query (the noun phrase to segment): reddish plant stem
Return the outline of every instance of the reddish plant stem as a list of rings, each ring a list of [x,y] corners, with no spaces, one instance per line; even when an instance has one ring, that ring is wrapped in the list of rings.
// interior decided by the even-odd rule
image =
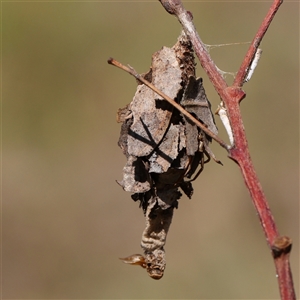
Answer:
[[[247,186],[256,209],[266,236],[269,247],[271,247],[275,239],[279,234],[277,228],[261,186],[253,165],[250,155],[247,141],[240,111],[239,102],[243,98],[244,94],[241,90],[233,87],[229,87],[224,92],[229,96],[225,97],[230,99],[226,107],[228,115],[233,132],[235,143],[234,147],[231,148],[229,152],[229,157],[235,161],[239,166],[242,172],[245,183]]]
[[[267,14],[257,32],[253,40],[243,61],[235,79],[233,85],[236,86],[241,87],[247,74],[248,68],[250,65],[261,42],[261,41],[265,34],[276,13],[283,1],[284,0],[275,0],[269,10]]]
[[[289,261],[289,257],[292,245],[292,242],[290,238],[286,236],[277,237],[274,242],[272,248],[272,254],[275,261],[276,270],[277,274],[281,297],[283,299],[296,299],[295,290],[294,292],[292,275]]]
[[[193,45],[196,54],[200,61],[201,65],[206,72],[209,78],[216,90],[222,99],[224,89],[227,87],[227,84],[222,76],[219,72],[215,64],[211,58],[204,44],[200,38],[194,26],[192,21],[192,17],[191,13],[187,12],[184,8],[180,0],[160,0],[160,1],[164,7],[166,6],[171,10],[166,10],[171,13],[176,15],[183,28],[185,32],[189,37]]]
[[[282,255],[282,256],[275,260],[276,273],[277,275],[281,298],[281,299],[285,299],[292,300],[296,299],[296,296],[293,285],[293,281],[289,260],[289,255]]]
[[[256,209],[269,246],[273,255],[277,274],[280,293],[282,300],[292,300],[296,299],[289,262],[289,253],[291,249],[291,241],[278,248],[276,243],[282,239],[279,235],[275,222],[251,160],[246,136],[239,106],[241,100],[245,98],[245,94],[241,89],[251,63],[255,55],[257,49],[273,18],[282,2],[282,0],[274,0],[274,1],[253,40],[237,74],[233,86],[228,87],[225,81],[211,58],[199,36],[192,22],[191,14],[185,10],[180,0],[159,0],[166,10],[177,17],[182,26],[192,43],[196,54],[199,59],[202,66],[216,90],[225,105],[232,130],[234,138],[234,145],[228,150],[230,158],[238,164],[241,170],[246,185],[250,193],[254,205]]]

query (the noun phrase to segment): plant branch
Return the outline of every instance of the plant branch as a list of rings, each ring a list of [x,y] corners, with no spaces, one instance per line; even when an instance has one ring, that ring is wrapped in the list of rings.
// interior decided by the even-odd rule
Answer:
[[[249,48],[244,60],[243,61],[235,79],[233,85],[241,87],[243,84],[248,71],[248,69],[263,38],[266,32],[276,13],[283,1],[284,0],[275,0],[269,10],[266,16],[258,30]]]
[[[214,63],[199,36],[192,22],[192,15],[185,10],[180,0],[159,0],[168,13],[176,15],[185,32],[192,42],[195,52],[214,87],[225,105],[227,113],[232,130],[234,141],[232,148],[228,149],[229,157],[239,165],[246,185],[250,193],[252,200],[257,212],[269,246],[272,252],[276,268],[280,293],[282,300],[292,300],[296,299],[289,262],[289,255],[291,248],[291,241],[289,238],[280,236],[265,196],[255,170],[251,159],[239,105],[241,100],[245,98],[245,94],[241,89],[249,69],[259,45],[282,1],[283,0],[275,0],[257,32],[242,63],[234,82],[233,86],[229,87],[219,72],[217,67]]]
[[[206,72],[210,80],[221,98],[224,90],[227,86],[226,82],[222,76],[219,72],[215,64],[211,58],[204,44],[200,38],[198,34],[192,21],[192,17],[191,13],[186,11],[183,6],[180,0],[160,0],[165,9],[171,14],[175,14],[182,26],[185,32],[193,44],[194,50],[203,68]]]

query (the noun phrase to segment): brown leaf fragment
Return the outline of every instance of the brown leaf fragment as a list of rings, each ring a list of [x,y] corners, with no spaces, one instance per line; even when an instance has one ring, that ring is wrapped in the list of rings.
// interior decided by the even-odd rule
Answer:
[[[185,129],[185,125],[184,127],[182,123],[182,126],[179,127],[179,139],[178,150],[179,152],[182,151],[183,148],[186,148],[186,140]]]
[[[213,115],[211,111],[211,107],[210,103],[207,98],[202,82],[202,78],[195,79],[195,76],[190,76],[186,87],[184,91],[183,97],[180,103],[185,109],[196,117],[200,121],[206,125],[213,133],[217,134],[218,132],[217,128],[215,124]],[[191,122],[188,118],[184,117],[186,121],[186,125],[185,129],[186,135],[186,146],[188,155],[194,155],[199,149],[199,141],[198,137],[199,133],[199,130],[196,125]]]
[[[122,123],[126,121],[126,119],[129,119],[132,115],[132,113],[129,108],[129,104],[127,105],[123,108],[122,109],[118,109],[117,114],[117,118],[116,118],[118,123]]]
[[[172,206],[178,206],[173,203],[176,201],[180,198],[181,195],[176,193],[177,189],[176,184],[182,179],[185,172],[185,169],[176,167],[176,168],[170,167],[167,172],[161,174],[153,173],[151,175],[152,180],[155,182],[155,193],[159,195],[161,193],[159,192],[167,193],[171,190],[172,194],[177,196],[177,200],[172,197],[168,196],[160,196],[161,199]]]
[[[192,183],[189,181],[184,181],[180,183],[180,187],[189,199],[191,199],[191,198],[193,194],[194,190],[192,186]]]
[[[164,137],[162,142],[152,154],[149,158],[150,165],[149,172],[158,173],[162,173],[167,172],[172,163],[178,155],[178,148],[180,128],[179,125],[170,124],[170,126],[167,131],[166,135]]]
[[[149,198],[150,200],[152,196],[152,192],[150,189],[148,192],[144,193],[136,193],[132,195],[131,196],[132,199],[136,202],[136,201],[140,201],[140,208],[141,206],[145,215],[148,206]]]
[[[145,85],[139,85],[133,100],[130,104],[133,117],[133,123],[131,126],[128,138],[128,154],[136,156],[148,156],[161,141],[169,125],[173,109],[168,103]],[[163,47],[161,51],[155,52],[152,58],[152,83],[159,89],[172,98],[176,98],[178,93],[181,88],[181,70],[179,66],[179,63],[176,58],[175,50],[171,48]]]
[[[211,111],[211,105],[207,97],[203,86],[203,82],[202,78],[195,79],[195,76],[190,76],[186,87],[184,91],[183,97],[180,103],[186,110],[195,116],[206,125],[208,129],[217,135],[218,133],[217,127],[216,127],[213,115]]]
[[[192,156],[199,150],[199,139],[198,141],[199,130],[190,120],[186,118],[185,130],[186,138],[186,151],[187,155]]]
[[[132,121],[132,117],[130,118],[123,118],[124,116],[124,115],[128,115],[129,110],[128,109],[128,104],[124,109],[120,109],[118,112],[117,119],[119,118],[121,119],[122,117],[123,119],[122,127],[121,125],[121,130],[118,142],[119,147],[122,149],[123,154],[127,157],[129,156],[128,153],[128,133],[133,120]]]
[[[145,259],[142,255],[138,254],[134,254],[124,258],[118,258],[121,260],[125,263],[128,264],[135,265],[139,265],[144,268],[146,268]]]
[[[122,186],[125,191],[133,193],[144,193],[150,190],[151,186],[151,181],[147,168],[146,164],[143,162],[141,158],[137,158],[133,156],[129,156],[127,160],[127,162],[123,169],[123,179],[122,181],[118,181],[118,184]]]

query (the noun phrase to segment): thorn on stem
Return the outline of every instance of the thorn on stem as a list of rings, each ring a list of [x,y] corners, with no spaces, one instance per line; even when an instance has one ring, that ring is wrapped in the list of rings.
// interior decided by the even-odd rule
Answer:
[[[230,144],[230,149],[234,144],[234,139],[232,130],[228,116],[226,110],[223,105],[223,103],[220,104],[222,105],[220,105],[215,113],[215,114],[219,115],[220,118],[225,128],[229,138]]]

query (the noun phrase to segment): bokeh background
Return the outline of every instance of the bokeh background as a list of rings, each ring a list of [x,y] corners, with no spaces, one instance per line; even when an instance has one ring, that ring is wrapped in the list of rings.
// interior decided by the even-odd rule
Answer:
[[[117,145],[120,127],[115,121],[116,111],[131,101],[136,89],[136,82],[131,76],[107,64],[107,58],[111,56],[126,64],[130,64],[141,73],[149,69],[152,53],[164,46],[173,46],[181,29],[175,17],[166,13],[158,1],[38,2],[2,2],[2,277],[2,299],[216,299],[277,299],[279,295],[273,262],[255,211],[237,165],[227,158],[225,151],[213,142],[212,149],[223,164],[223,168],[212,161],[194,184],[195,192],[192,201],[183,196],[175,213],[166,246],[167,266],[164,277],[159,281],[151,280],[142,268],[124,265],[118,258],[142,252],[139,245],[145,222],[142,211],[114,181],[121,178],[125,159]],[[241,106],[253,161],[281,234],[288,235],[294,240],[291,262],[297,293],[299,288],[299,45],[299,3],[285,0],[261,45],[263,55],[251,81],[244,86],[247,96]],[[270,1],[245,2],[241,1],[184,1],[185,7],[193,13],[196,26],[204,42],[210,45],[251,41],[270,5]],[[249,45],[241,44],[211,49],[210,53],[220,69],[227,72],[236,72]],[[198,75],[203,77],[207,94],[215,111],[220,100],[198,63]],[[221,138],[227,139],[221,123],[217,120]],[[227,75],[228,84],[232,82],[232,77]]]

